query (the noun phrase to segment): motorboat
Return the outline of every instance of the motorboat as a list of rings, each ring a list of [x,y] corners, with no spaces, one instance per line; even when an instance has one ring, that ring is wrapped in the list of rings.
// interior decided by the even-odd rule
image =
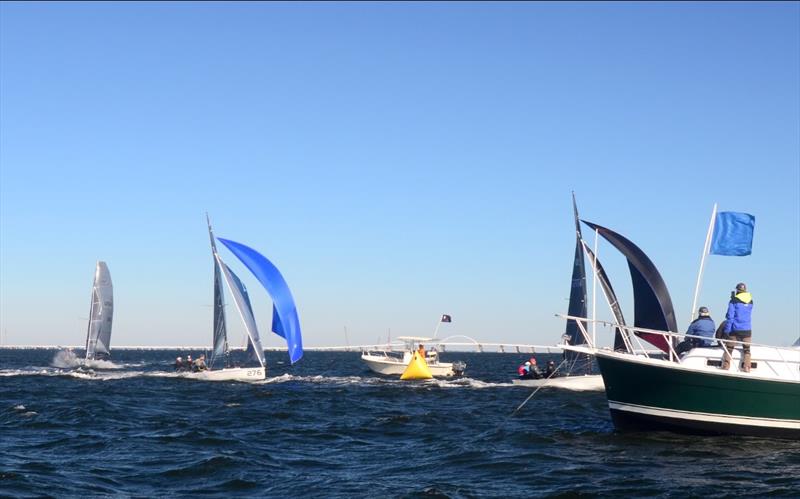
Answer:
[[[457,361],[452,363],[439,361],[439,353],[435,349],[435,344],[430,345],[433,338],[406,336],[396,338],[404,343],[401,352],[388,349],[380,350],[366,350],[362,352],[361,358],[373,372],[384,375],[402,375],[408,365],[412,360],[414,352],[418,350],[420,345],[428,344],[432,347],[425,352],[425,360],[431,373],[435,377],[453,377],[463,375],[466,367],[465,362]]]

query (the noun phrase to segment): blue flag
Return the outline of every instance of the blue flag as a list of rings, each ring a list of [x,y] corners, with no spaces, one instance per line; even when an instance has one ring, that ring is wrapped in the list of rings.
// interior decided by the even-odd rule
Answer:
[[[751,254],[755,220],[754,216],[746,213],[734,212],[719,212],[716,217],[710,252],[712,254],[732,256],[745,256]]]

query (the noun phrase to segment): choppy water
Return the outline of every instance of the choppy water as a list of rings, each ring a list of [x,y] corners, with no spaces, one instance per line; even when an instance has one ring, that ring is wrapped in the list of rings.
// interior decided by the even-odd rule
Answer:
[[[529,388],[513,386],[508,382],[522,356],[507,354],[446,353],[442,360],[464,360],[468,363],[467,378],[449,381],[403,382],[371,375],[356,354],[307,352],[300,364],[289,366],[284,353],[268,353],[268,379],[262,383],[207,382],[177,378],[170,370],[177,351],[114,351],[113,369],[83,371],[54,367],[55,350],[0,350],[0,496],[217,496],[416,497],[645,496],[668,497],[705,496],[800,496],[800,442],[746,437],[695,437],[664,433],[619,434],[613,431],[603,393],[543,389],[512,419],[508,414],[531,393]]]

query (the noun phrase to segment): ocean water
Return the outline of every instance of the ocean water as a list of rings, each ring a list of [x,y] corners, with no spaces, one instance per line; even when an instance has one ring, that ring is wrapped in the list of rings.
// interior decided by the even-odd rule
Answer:
[[[170,368],[177,351],[115,351],[113,361],[91,370],[72,370],[68,358],[54,350],[0,350],[0,497],[186,496],[221,497],[543,497],[618,496],[678,497],[697,496],[726,497],[800,496],[800,442],[747,437],[699,437],[667,433],[615,433],[602,392],[573,392],[550,388],[541,389],[514,418],[509,415],[531,392],[531,388],[512,386],[510,380],[524,355],[482,353],[444,353],[443,360],[466,360],[468,373],[462,379],[406,382],[371,374],[355,352],[307,352],[301,362],[290,367],[285,353],[268,353],[268,379],[261,383],[208,382],[179,378]],[[540,363],[557,356],[539,355]]]

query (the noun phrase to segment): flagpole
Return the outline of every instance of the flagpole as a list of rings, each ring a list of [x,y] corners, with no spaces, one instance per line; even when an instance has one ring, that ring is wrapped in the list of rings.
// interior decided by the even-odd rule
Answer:
[[[442,322],[442,317],[440,314],[440,318],[436,325],[434,332],[433,339],[436,339],[440,325]]]
[[[712,210],[712,213],[701,259],[700,267],[697,280],[692,304],[692,308],[690,312],[690,322],[696,310],[700,287],[701,285],[705,262],[706,257],[709,252],[711,239],[715,223],[717,210],[717,203],[715,203]]]

